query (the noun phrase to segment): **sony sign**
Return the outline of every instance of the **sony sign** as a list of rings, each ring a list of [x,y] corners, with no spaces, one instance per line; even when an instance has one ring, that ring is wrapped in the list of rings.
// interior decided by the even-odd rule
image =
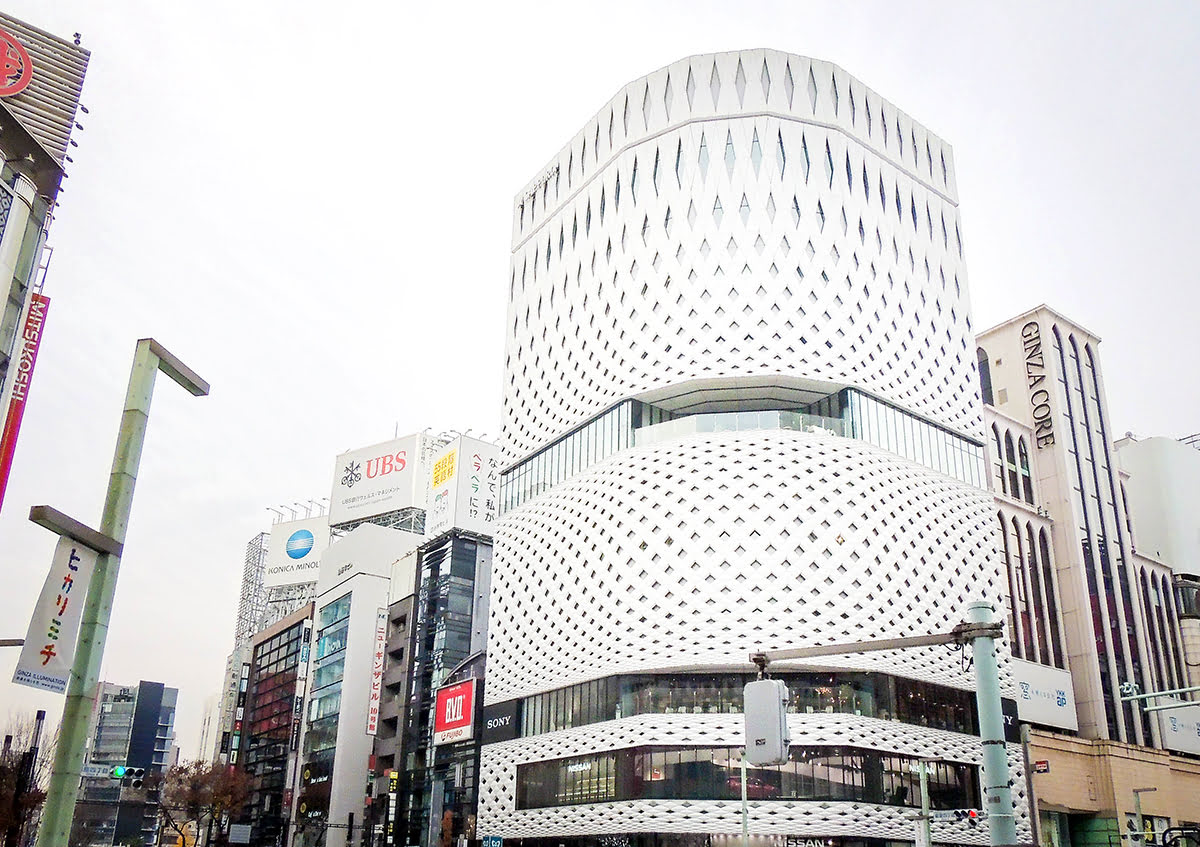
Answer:
[[[482,743],[487,744],[513,740],[519,736],[520,728],[520,699],[515,699],[485,706],[483,713],[483,722]]]
[[[1047,373],[1039,324],[1035,321],[1030,321],[1022,327],[1021,334],[1024,353],[1026,380],[1032,406],[1035,440],[1039,449],[1055,443],[1051,414],[1050,393],[1046,385]]]

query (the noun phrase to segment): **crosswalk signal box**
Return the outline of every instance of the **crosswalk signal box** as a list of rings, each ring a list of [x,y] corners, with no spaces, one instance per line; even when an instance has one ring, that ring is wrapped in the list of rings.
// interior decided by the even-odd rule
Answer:
[[[761,679],[747,684],[744,689],[745,742],[745,758],[747,763],[758,766],[781,764],[788,761],[790,740],[786,717],[786,710],[789,694],[787,687],[781,680]]]

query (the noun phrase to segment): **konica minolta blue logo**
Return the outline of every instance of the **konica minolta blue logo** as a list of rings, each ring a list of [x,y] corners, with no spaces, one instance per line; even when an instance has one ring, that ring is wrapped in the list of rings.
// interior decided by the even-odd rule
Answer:
[[[288,556],[293,559],[300,559],[307,555],[312,549],[314,545],[314,537],[311,531],[301,529],[295,532],[288,538],[285,548]]]

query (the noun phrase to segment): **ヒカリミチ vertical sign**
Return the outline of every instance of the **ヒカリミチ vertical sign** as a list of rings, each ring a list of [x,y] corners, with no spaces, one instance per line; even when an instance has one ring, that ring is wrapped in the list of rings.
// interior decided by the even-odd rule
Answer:
[[[71,673],[84,605],[98,553],[64,536],[57,545],[50,570],[34,611],[19,660],[14,672],[13,683],[64,694]]]

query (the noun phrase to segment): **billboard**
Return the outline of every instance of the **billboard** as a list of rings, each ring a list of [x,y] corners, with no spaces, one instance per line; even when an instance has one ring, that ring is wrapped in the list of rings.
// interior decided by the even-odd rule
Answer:
[[[319,571],[321,555],[329,544],[329,531],[327,518],[323,516],[274,524],[271,529],[271,538],[264,573],[264,584],[266,588],[316,581]]]
[[[469,740],[474,737],[475,678],[439,689],[436,696],[434,738],[433,742],[435,746]]]
[[[456,527],[488,536],[492,535],[497,509],[499,486],[499,448],[490,443],[467,437],[459,437],[436,455],[433,461],[427,498],[426,535],[432,537]]]
[[[412,506],[425,507],[423,475],[419,471],[422,436],[418,434],[344,453],[338,456],[335,465],[328,521],[331,526],[372,517]]]
[[[368,735],[374,736],[377,732],[379,720],[387,638],[388,620],[388,609],[380,607],[377,611],[372,666],[371,686],[368,698],[368,713],[366,731]]]
[[[1200,704],[1164,710],[1157,712],[1164,747],[1169,750],[1200,755]],[[1175,697],[1161,697],[1152,701],[1157,705],[1176,704],[1185,702]]]
[[[1019,659],[1013,657],[1013,676],[1017,689],[1017,703],[1019,719],[1024,722],[1078,731],[1077,715],[1070,672]]]

